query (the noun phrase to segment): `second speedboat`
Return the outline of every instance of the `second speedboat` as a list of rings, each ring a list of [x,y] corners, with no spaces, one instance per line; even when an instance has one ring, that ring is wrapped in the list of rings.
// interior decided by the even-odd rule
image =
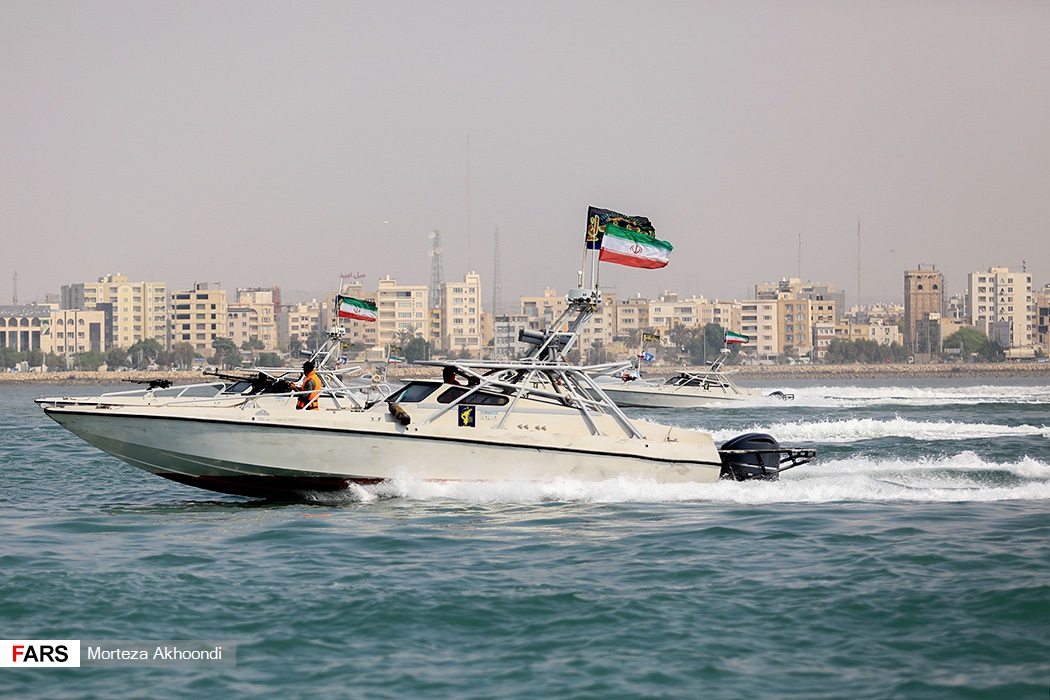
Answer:
[[[757,390],[737,385],[732,378],[733,371],[722,370],[722,365],[730,352],[724,349],[712,365],[705,371],[694,372],[682,370],[662,383],[641,378],[640,372],[627,370],[612,376],[606,376],[600,382],[600,386],[615,403],[622,407],[666,408],[691,408],[729,405],[738,402],[761,398],[763,394]]]

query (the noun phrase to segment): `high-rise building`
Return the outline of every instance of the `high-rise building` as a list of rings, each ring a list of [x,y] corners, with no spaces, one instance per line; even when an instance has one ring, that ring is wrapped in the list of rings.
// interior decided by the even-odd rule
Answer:
[[[564,295],[559,295],[557,291],[551,288],[546,288],[541,296],[524,296],[520,298],[521,312],[527,319],[529,330],[543,330],[549,327],[564,311],[567,307],[567,302]]]
[[[467,274],[462,282],[441,282],[440,287],[440,346],[444,352],[457,352],[468,351],[472,357],[480,358],[482,349],[482,319],[480,275],[472,272]]]
[[[796,299],[807,299],[819,302],[830,302],[835,313],[834,323],[838,323],[845,308],[845,291],[835,291],[835,284],[827,283],[802,282],[799,277],[783,278],[776,283],[766,282],[757,284],[755,298],[761,300],[769,300],[783,298],[785,293]]]
[[[782,293],[776,301],[777,344],[777,354],[798,357],[810,354],[813,348],[814,330],[812,324],[812,300],[797,298],[789,293]]]
[[[278,345],[275,308],[279,303],[279,291],[275,288],[238,288],[236,302],[230,306],[231,335],[239,348],[244,340],[256,339],[261,342],[265,351],[275,351]],[[235,306],[237,310],[236,319],[233,314]],[[242,340],[238,339],[243,335],[248,336]],[[237,329],[233,327],[236,320]]]
[[[933,352],[930,343],[920,348],[920,329],[929,330],[929,321],[941,318],[944,310],[944,275],[932,265],[926,266],[920,264],[916,270],[905,270],[904,276],[905,343],[912,351]]]
[[[1035,324],[1035,311],[1031,275],[1025,271],[1017,272],[1005,267],[991,267],[985,272],[973,272],[968,275],[968,316],[971,324],[986,333],[991,340],[999,342],[1004,348],[1031,348],[1033,344],[1033,328]]]
[[[97,283],[79,283],[63,286],[61,294],[61,309],[105,310],[109,313],[106,336],[111,345],[126,349],[143,340],[154,339],[162,345],[166,344],[168,329],[168,301],[166,284],[157,282],[132,282],[122,274],[101,276]]]
[[[314,301],[282,305],[278,308],[277,319],[278,344],[280,351],[289,351],[294,337],[299,350],[311,350],[312,346],[317,344],[318,333],[323,327],[321,318],[322,314],[321,303]]]
[[[637,343],[640,339],[638,334],[649,327],[649,299],[638,296],[619,300],[614,307],[614,338],[624,341],[632,340]]]
[[[400,345],[415,337],[419,337],[429,341],[431,337],[430,324],[430,315],[428,311],[428,288],[424,285],[400,285],[388,275],[379,281],[376,299],[378,314],[378,345],[383,346]]]
[[[192,290],[172,291],[171,296],[171,332],[169,336],[172,347],[184,342],[191,344],[197,354],[207,357],[214,354],[213,342],[219,338],[229,338],[227,303],[226,291],[218,288],[218,284],[196,283]]]
[[[749,337],[750,341],[742,347],[742,352],[755,356],[760,359],[772,360],[779,356],[780,350],[778,327],[778,300],[746,300],[741,302],[741,332]]]
[[[1035,324],[1033,342],[1043,349],[1044,354],[1050,354],[1050,284],[1046,284],[1042,289],[1035,292],[1034,297],[1035,316],[1034,320]]]

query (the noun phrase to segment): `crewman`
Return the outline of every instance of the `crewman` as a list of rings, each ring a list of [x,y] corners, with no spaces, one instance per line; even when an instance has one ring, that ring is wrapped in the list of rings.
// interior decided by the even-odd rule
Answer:
[[[315,366],[312,361],[308,360],[302,365],[303,375],[302,381],[298,383],[292,383],[293,391],[305,392],[296,396],[296,409],[319,410],[318,399],[321,392],[322,384],[315,370]]]

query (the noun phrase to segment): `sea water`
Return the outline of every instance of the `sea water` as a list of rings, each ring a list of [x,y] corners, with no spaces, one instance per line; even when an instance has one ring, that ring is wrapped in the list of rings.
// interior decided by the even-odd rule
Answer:
[[[990,381],[857,382],[768,387],[795,393],[793,402],[765,399],[726,409],[628,411],[636,418],[713,431],[719,442],[749,430],[773,433],[783,444],[818,448],[818,462],[786,472],[779,482],[661,485],[637,481],[467,484],[400,482],[361,488],[318,503],[273,504],[196,490],[148,475],[98,451],[51,422],[31,400],[36,396],[92,393],[88,387],[0,387],[0,638],[9,639],[108,640],[225,640],[236,645],[235,666],[0,668],[0,697],[79,698],[114,697],[581,698],[1047,698],[1050,681],[1050,386],[1019,379]]]

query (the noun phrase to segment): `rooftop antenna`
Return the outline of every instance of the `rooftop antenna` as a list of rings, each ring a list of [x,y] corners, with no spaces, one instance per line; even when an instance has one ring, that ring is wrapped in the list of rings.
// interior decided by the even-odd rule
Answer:
[[[472,270],[471,259],[471,204],[470,181],[470,143],[469,134],[467,134],[466,147],[466,195],[467,203],[466,212],[466,225],[467,271]]]
[[[857,300],[858,310],[861,306],[861,224],[858,216],[857,223]]]
[[[502,292],[501,265],[500,260],[500,235],[498,227],[496,227],[494,237],[493,297],[492,304],[493,329],[501,327],[497,324],[497,319],[504,315]],[[501,349],[509,346],[513,339],[509,324],[505,324],[500,334],[500,342],[493,342],[494,358],[501,359],[497,353],[502,354]]]
[[[17,281],[17,269],[13,273],[13,292],[12,302],[15,306],[18,304]]]
[[[801,282],[802,276],[802,235],[799,231],[798,238],[798,276]]]
[[[444,283],[443,268],[441,256],[442,250],[440,242],[440,233],[436,228],[427,235],[432,241],[432,247],[428,254],[431,259],[431,278],[428,290],[429,301],[428,306],[431,309],[439,308],[440,304],[439,302],[442,287]]]
[[[496,226],[494,238],[494,263],[492,312],[494,317],[504,315],[503,305],[500,254],[500,235],[498,227]]]

